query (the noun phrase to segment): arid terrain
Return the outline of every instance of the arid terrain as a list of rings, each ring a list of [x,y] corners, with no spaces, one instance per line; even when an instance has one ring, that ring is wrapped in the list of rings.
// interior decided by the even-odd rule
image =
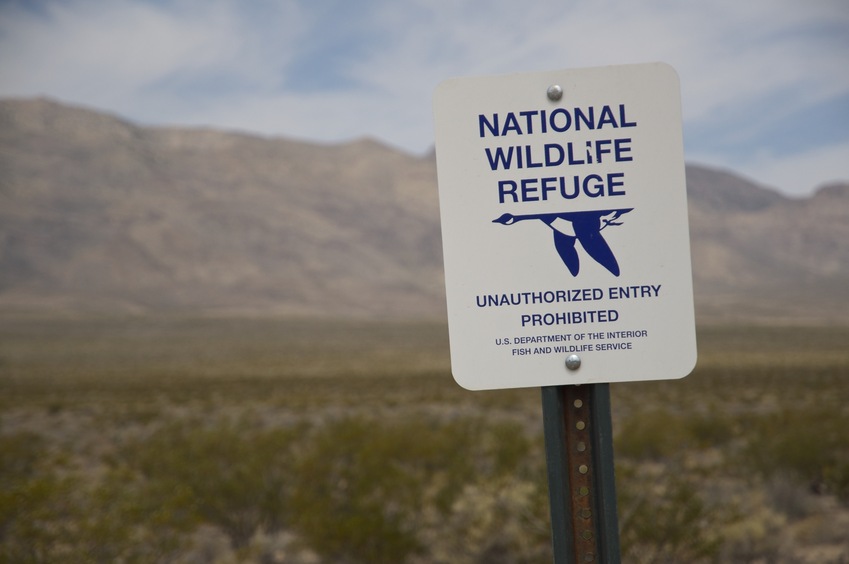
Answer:
[[[551,562],[551,537],[539,388],[469,393],[455,384],[450,373],[434,158],[402,154],[370,139],[334,146],[216,131],[141,127],[103,113],[40,100],[0,100],[0,562],[349,563],[476,563]],[[727,171],[687,165],[699,359],[695,371],[683,380],[611,384],[618,510],[623,562],[849,563],[849,183],[822,186],[806,199],[792,199]]]
[[[446,329],[442,323],[164,318],[48,319],[28,317],[0,321],[0,559],[7,562],[551,562],[551,551],[539,389],[468,393],[454,383],[449,372]],[[845,562],[849,555],[849,404],[849,328],[710,328],[699,330],[700,360],[695,372],[683,380],[611,385],[619,518],[624,562]]]

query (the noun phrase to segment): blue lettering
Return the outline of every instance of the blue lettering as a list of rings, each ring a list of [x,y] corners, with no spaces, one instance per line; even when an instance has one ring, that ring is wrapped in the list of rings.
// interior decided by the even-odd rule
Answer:
[[[567,143],[567,147],[568,165],[578,165],[585,164],[585,161],[576,159],[573,155],[573,146],[572,142]]]
[[[539,179],[532,178],[530,179],[521,179],[521,185],[522,201],[538,201],[539,197],[535,195],[531,195],[539,189],[535,186]]]
[[[562,108],[558,108],[552,112],[549,117],[549,124],[552,130],[559,132],[563,132],[569,129],[571,125],[572,118],[568,111]],[[556,117],[559,115],[564,116],[564,124],[560,127],[556,122]]]
[[[619,126],[618,125],[611,109],[608,105],[602,106],[601,116],[597,125],[597,129],[601,129],[603,126],[608,124],[615,128]]]
[[[598,174],[592,174],[585,177],[583,184],[583,190],[587,196],[594,198],[604,195],[604,185],[601,183],[602,179]],[[589,184],[594,179],[597,183],[590,187]]]
[[[623,156],[623,153],[631,153],[631,146],[622,146],[630,143],[632,138],[619,138],[614,141],[614,147],[616,162],[633,161],[633,156]]]
[[[549,192],[556,191],[556,186],[551,184],[556,183],[557,177],[546,177],[541,180],[542,188],[542,200],[547,201]]]
[[[569,110],[562,108],[558,108],[548,113],[544,110],[524,110],[517,113],[511,112],[506,113],[502,124],[499,113],[494,113],[490,116],[478,114],[479,137],[483,138],[488,135],[496,137],[514,133],[518,135],[535,133],[534,125],[538,125],[538,133],[547,133],[549,129],[559,133],[565,132],[571,128],[573,123],[573,117]],[[595,107],[591,106],[584,108],[573,107],[575,131],[586,129],[591,130],[602,129],[605,125],[615,128],[636,127],[637,121],[627,121],[625,104],[618,104],[618,121],[617,116],[609,105],[602,106],[597,121]]]
[[[606,139],[596,141],[595,146],[595,154],[597,163],[602,163],[603,155],[611,153],[611,151],[607,146],[611,144],[611,141]]]
[[[638,124],[635,122],[628,122],[625,113],[625,104],[619,104],[620,127],[634,127]]]
[[[500,164],[505,170],[511,168],[514,148],[512,146],[507,148],[506,153],[504,148],[500,147],[495,148],[494,155],[490,148],[485,148],[491,170],[496,171],[499,165]]]
[[[525,111],[519,112],[519,115],[526,118],[526,133],[533,134],[533,125],[532,116],[538,115],[539,112],[535,110],[531,111]]]
[[[485,133],[484,128],[485,128],[494,136],[499,136],[499,131],[498,122],[499,124],[498,113],[492,115],[492,122],[489,122],[486,117],[482,114],[479,115],[479,135],[481,138],[485,137]]]
[[[573,177],[573,184],[574,188],[573,192],[569,193],[566,192],[566,188],[565,177],[560,177],[560,192],[562,197],[567,200],[571,199],[575,199],[579,194],[580,190],[579,191],[578,177]]]
[[[625,172],[607,173],[603,176],[598,174],[581,175],[534,178],[524,178],[520,180],[499,180],[498,185],[498,195],[499,203],[510,203],[548,201],[550,197],[559,192],[559,196],[566,200],[574,200],[582,194],[590,198],[595,198],[609,196],[626,196]],[[566,180],[571,177],[571,182]]]
[[[516,193],[517,185],[515,181],[507,180],[503,180],[498,182],[499,199],[499,203],[505,203],[505,196],[509,195],[512,196],[512,202],[518,202],[518,197]]]
[[[525,164],[526,168],[538,168],[543,166],[543,162],[533,162],[532,158],[532,154],[531,149],[533,148],[529,145],[525,145],[525,156],[526,154]]]
[[[505,119],[504,126],[501,132],[502,136],[506,134],[511,131],[515,132],[520,135],[523,134],[515,115],[513,112],[509,112]]]
[[[625,195],[624,187],[621,191],[617,191],[616,188],[624,186],[624,173],[610,173],[607,175],[608,185],[608,196],[616,196]]]
[[[564,162],[565,154],[562,145],[556,144],[547,144],[544,146],[545,152],[545,166],[559,166]],[[552,152],[556,153],[556,156],[552,156]]]
[[[579,108],[575,108],[574,112],[575,116],[575,121],[576,131],[579,131],[581,128],[581,122],[583,122],[586,127],[591,130],[595,129],[594,116],[594,108],[589,106],[588,111],[588,116]]]

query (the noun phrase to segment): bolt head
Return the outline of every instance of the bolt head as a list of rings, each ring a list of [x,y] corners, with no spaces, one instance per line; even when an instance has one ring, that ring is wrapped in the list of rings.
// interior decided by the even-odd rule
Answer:
[[[581,358],[576,354],[570,354],[566,359],[565,364],[568,369],[573,371],[578,369],[581,365]]]
[[[547,90],[547,97],[552,101],[556,101],[560,100],[563,94],[562,86],[554,84],[550,86]]]

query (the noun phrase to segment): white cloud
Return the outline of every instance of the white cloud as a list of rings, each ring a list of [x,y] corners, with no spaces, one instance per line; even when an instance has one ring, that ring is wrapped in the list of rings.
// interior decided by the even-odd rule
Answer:
[[[146,100],[180,103],[168,88],[207,73],[220,75],[229,81],[245,83],[254,89],[273,88],[276,82],[273,69],[284,67],[297,53],[292,46],[297,40],[296,32],[280,33],[278,37],[258,37],[228,2],[209,2],[164,6],[130,0],[105,3],[88,0],[47,4],[43,14],[9,8],[0,10],[0,65],[3,69],[0,91],[3,95],[47,94],[73,101],[147,117]],[[273,42],[269,47],[280,47],[272,64],[262,58],[263,42]],[[290,29],[297,29],[297,13],[288,9]],[[194,102],[215,93],[212,86],[209,92],[195,92]],[[187,95],[184,103],[192,100]]]
[[[764,185],[774,187],[787,195],[800,196],[808,194],[828,183],[839,181],[849,181],[849,141],[831,146],[802,152],[786,157],[777,157],[765,154],[759,154],[749,161],[737,164],[734,170],[751,178]]]
[[[39,11],[0,5],[0,95],[46,95],[111,111],[146,123],[207,125],[332,142],[369,134],[416,153],[432,145],[431,94],[438,81],[449,77],[662,60],[673,65],[681,75],[685,128],[690,134],[688,157],[740,171],[760,181],[793,192],[808,190],[831,176],[849,177],[840,156],[849,142],[844,134],[832,134],[833,146],[811,148],[812,139],[789,139],[781,151],[758,145],[785,120],[798,119],[818,104],[849,97],[849,74],[844,71],[849,52],[849,13],[843,0],[802,3],[785,0],[719,0],[696,3],[650,0],[637,3],[624,0],[545,0],[526,4],[512,0],[364,0],[355,6],[315,0],[238,2],[225,0],[116,1],[70,0],[45,2]]]
[[[151,7],[136,3],[123,2],[106,4],[83,3],[71,5],[53,4],[47,6],[47,18],[19,17],[13,26],[4,26],[4,43],[13,43],[16,49],[4,50],[3,64],[5,71],[4,89],[60,89],[77,96],[98,96],[98,91],[115,86],[125,92],[142,87],[180,69],[201,66],[221,55],[221,46],[212,41],[214,31],[171,18]],[[16,50],[25,57],[13,56]]]

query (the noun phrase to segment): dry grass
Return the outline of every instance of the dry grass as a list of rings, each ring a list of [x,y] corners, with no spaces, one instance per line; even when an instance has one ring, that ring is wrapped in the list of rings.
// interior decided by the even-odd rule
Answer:
[[[449,373],[446,330],[440,323],[173,318],[77,319],[5,318],[0,328],[0,562],[111,561],[142,562],[548,562],[550,555],[539,389],[469,393],[455,385]],[[649,562],[845,562],[849,555],[849,364],[849,328],[774,328],[710,327],[699,330],[700,362],[694,374],[683,380],[611,385],[624,561]]]

